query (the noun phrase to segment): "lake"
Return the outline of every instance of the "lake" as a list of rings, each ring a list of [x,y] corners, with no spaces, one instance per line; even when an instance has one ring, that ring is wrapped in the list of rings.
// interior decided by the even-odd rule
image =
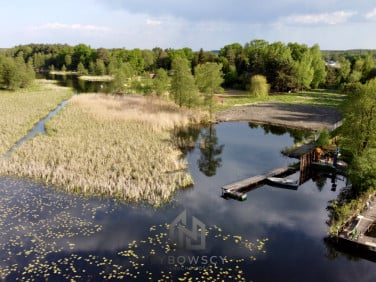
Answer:
[[[226,184],[296,162],[280,153],[283,148],[288,147],[303,136],[305,132],[270,126],[259,126],[244,122],[216,124],[210,128],[192,130],[194,145],[185,152],[195,184],[192,188],[178,191],[172,202],[158,209],[145,205],[137,205],[106,199],[67,194],[54,187],[49,187],[35,181],[8,177],[0,177],[0,235],[0,277],[10,281],[18,279],[61,281],[69,279],[85,281],[114,280],[154,281],[159,279],[167,281],[186,280],[191,277],[198,281],[216,280],[241,281],[373,281],[376,276],[375,263],[358,255],[352,255],[339,252],[323,240],[327,236],[328,201],[335,199],[347,181],[341,176],[330,177],[318,174],[294,190],[263,185],[248,192],[246,201],[227,200],[221,197],[221,187]],[[289,177],[298,178],[299,172]]]

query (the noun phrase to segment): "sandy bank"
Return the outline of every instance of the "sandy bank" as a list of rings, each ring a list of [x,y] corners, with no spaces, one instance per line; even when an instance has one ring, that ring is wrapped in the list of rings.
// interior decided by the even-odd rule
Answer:
[[[331,107],[317,106],[296,104],[274,103],[261,103],[249,105],[237,106],[230,109],[218,112],[215,117],[219,121],[246,121],[278,125],[290,127],[317,130],[325,128],[332,129],[342,119],[342,115],[340,111]]]

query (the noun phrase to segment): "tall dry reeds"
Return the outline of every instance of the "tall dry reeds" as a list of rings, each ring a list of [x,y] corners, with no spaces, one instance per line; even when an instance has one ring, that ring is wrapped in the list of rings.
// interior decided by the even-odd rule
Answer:
[[[71,102],[78,105],[83,109],[94,115],[98,118],[108,120],[138,121],[150,127],[155,130],[171,129],[175,126],[185,126],[193,120],[199,120],[200,116],[191,112],[181,110],[173,103],[157,98],[138,96],[115,96],[99,94],[91,94],[89,95],[81,95],[73,98]]]
[[[90,95],[80,95],[72,98],[67,107],[48,123],[49,131],[47,136],[38,136],[26,143],[13,153],[13,157],[0,163],[0,173],[14,174],[41,179],[47,182],[63,187],[69,191],[113,196],[135,202],[145,202],[157,206],[169,200],[178,188],[192,185],[192,178],[186,171],[187,163],[181,156],[181,152],[175,147],[171,141],[170,129],[175,125],[187,124],[191,116],[168,103],[160,101],[148,101],[142,97],[114,97],[95,94]]]
[[[36,80],[33,86],[28,89],[22,89],[15,91],[0,91],[0,155],[4,154],[15,142],[21,138],[42,118],[46,115],[65,99],[72,95],[72,90],[68,88],[58,86],[56,83],[46,80]]]

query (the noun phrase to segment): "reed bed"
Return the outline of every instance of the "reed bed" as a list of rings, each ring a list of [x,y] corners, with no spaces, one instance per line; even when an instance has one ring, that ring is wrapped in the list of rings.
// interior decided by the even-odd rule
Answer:
[[[58,104],[72,95],[72,90],[68,88],[58,86],[58,85],[51,81],[45,80],[36,80],[33,86],[28,89],[23,89],[16,91],[0,91],[0,155],[4,154],[13,144],[21,138],[42,118],[47,115],[49,111],[53,110]]]
[[[148,100],[142,97],[115,97],[96,94],[74,96],[65,108],[47,124],[48,135],[39,136],[27,142],[14,152],[11,158],[0,162],[0,173],[11,174],[41,179],[45,182],[63,187],[68,191],[99,195],[107,195],[135,202],[145,202],[152,205],[157,206],[170,200],[173,194],[178,188],[190,186],[193,182],[191,176],[186,172],[187,162],[181,157],[181,153],[171,141],[171,130],[174,126],[187,124],[191,120],[191,115],[181,111],[171,104],[160,101]]]

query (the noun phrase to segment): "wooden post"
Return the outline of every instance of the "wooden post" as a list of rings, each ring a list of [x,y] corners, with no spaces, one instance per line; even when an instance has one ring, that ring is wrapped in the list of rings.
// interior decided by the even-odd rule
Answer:
[[[309,177],[309,168],[311,165],[313,158],[314,154],[313,151],[312,151],[305,154],[301,155],[300,160],[300,173],[299,184],[301,184],[305,182]]]

